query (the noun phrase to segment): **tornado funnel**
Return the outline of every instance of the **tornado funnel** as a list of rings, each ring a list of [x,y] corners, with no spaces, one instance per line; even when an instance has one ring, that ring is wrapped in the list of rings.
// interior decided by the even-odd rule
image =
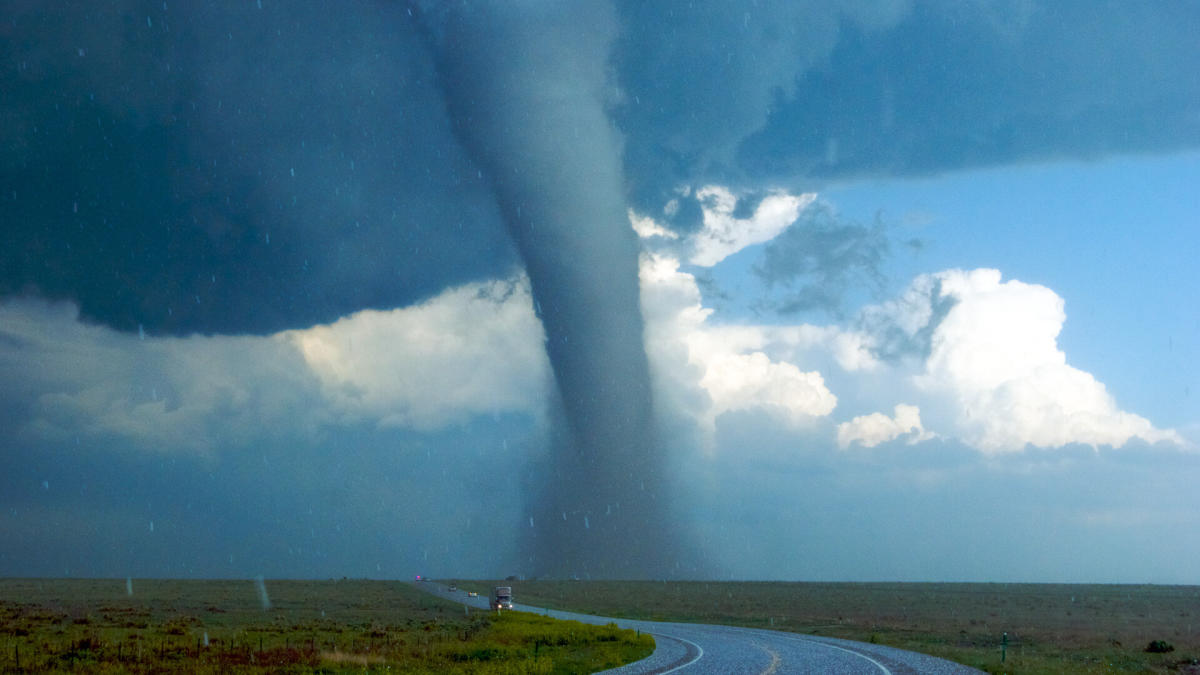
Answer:
[[[639,299],[637,242],[627,220],[621,171],[621,140],[606,114],[605,100],[612,92],[606,55],[616,28],[615,17],[604,4],[499,2],[466,5],[432,4],[419,17],[435,54],[444,97],[458,137],[492,185],[506,223],[526,266],[557,386],[556,419],[550,458],[529,483],[532,524],[523,557],[534,575],[612,578],[663,577],[675,569],[675,541],[668,527],[663,454],[655,437],[652,399]]]

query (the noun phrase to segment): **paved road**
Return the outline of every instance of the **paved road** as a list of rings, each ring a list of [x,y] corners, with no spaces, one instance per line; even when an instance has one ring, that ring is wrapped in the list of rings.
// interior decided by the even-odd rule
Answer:
[[[595,624],[615,623],[620,626],[654,634],[658,646],[653,655],[641,661],[604,672],[611,675],[782,675],[796,673],[819,673],[889,675],[929,674],[934,675],[977,674],[981,671],[930,656],[879,645],[776,631],[701,624],[657,622],[599,617],[517,604],[514,609]],[[463,591],[450,592],[445,585],[434,582],[414,584],[420,589],[481,610],[488,610],[488,597],[470,597]]]

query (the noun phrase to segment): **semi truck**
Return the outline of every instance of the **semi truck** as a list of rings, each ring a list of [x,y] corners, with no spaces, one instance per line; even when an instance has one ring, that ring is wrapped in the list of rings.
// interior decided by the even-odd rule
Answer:
[[[511,587],[507,586],[497,586],[492,589],[490,604],[492,610],[513,609],[512,592]]]

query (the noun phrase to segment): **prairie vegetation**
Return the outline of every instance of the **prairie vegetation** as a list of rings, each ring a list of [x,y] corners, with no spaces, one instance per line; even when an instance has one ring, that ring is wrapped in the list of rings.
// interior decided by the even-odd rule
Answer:
[[[995,673],[1171,673],[1200,675],[1200,586],[1112,585],[871,583],[693,582],[510,581],[517,602],[613,617],[741,625],[875,642],[926,653]],[[482,591],[494,582],[460,581],[460,587]]]
[[[252,581],[133,580],[128,588],[125,580],[0,580],[0,672],[67,672],[324,673],[382,671],[406,673],[589,673],[642,658],[654,651],[653,639],[611,626],[593,626],[518,612],[494,613],[470,610],[416,590],[406,583],[377,581],[265,581],[265,597]]]

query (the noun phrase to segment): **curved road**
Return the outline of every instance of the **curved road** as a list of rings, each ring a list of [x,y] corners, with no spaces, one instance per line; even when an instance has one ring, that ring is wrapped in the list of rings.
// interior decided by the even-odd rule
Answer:
[[[651,633],[656,638],[657,648],[651,656],[641,661],[603,672],[614,675],[664,675],[668,673],[682,675],[782,675],[794,673],[825,673],[879,675],[946,674],[976,674],[980,671],[948,661],[917,653],[879,645],[776,631],[704,624],[672,623],[607,618],[517,604],[515,609],[593,624],[615,623],[621,627]],[[488,610],[488,597],[470,597],[463,591],[452,592],[439,582],[415,583],[417,588],[481,610]]]

